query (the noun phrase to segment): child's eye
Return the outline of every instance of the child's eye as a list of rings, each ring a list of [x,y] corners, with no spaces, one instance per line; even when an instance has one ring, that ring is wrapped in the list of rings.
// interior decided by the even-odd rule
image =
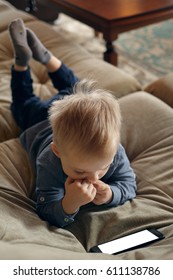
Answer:
[[[84,174],[84,172],[82,171],[77,171],[76,169],[75,173],[80,174]]]

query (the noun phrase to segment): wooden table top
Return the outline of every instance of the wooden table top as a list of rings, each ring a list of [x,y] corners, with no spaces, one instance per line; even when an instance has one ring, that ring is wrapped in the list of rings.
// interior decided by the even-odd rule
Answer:
[[[173,0],[82,0],[49,0],[56,5],[54,5],[58,12],[64,13],[94,28],[97,32],[101,32],[105,41],[106,49],[104,55],[104,59],[109,62],[115,65],[117,64],[117,54],[114,47],[112,42],[117,39],[120,33],[125,32],[141,27],[145,26],[165,20],[173,18]]]
[[[157,12],[170,9],[171,7],[173,10],[173,0],[88,0],[84,1],[78,0],[53,0],[52,2],[68,7],[69,6],[72,8],[77,8],[82,11],[92,14],[103,19],[111,21],[138,16],[144,14],[150,13]]]

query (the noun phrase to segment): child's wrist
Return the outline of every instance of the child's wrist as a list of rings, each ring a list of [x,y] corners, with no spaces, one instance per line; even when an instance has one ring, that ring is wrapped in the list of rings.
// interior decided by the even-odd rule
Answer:
[[[76,213],[79,209],[79,207],[74,207],[69,204],[71,203],[67,201],[65,197],[62,199],[62,207],[64,212],[68,215],[72,215]]]
[[[110,188],[111,193],[110,197],[105,204],[108,204],[112,202],[113,198],[113,193],[111,189]]]

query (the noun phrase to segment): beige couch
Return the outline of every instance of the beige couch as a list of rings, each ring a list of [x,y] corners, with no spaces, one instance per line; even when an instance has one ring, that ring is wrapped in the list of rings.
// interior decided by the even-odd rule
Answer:
[[[173,169],[172,164],[173,160],[173,113],[172,108],[162,101],[141,89],[140,85],[134,78],[111,65],[95,58],[82,48],[74,43],[66,40],[52,29],[49,25],[25,13],[15,9],[8,2],[0,0],[0,7],[0,113],[0,238],[0,259],[173,259]],[[18,138],[20,131],[11,115],[10,108],[11,97],[10,90],[10,71],[13,60],[13,53],[7,30],[9,22],[18,17],[22,18],[28,27],[34,30],[44,44],[57,56],[73,69],[80,78],[91,77],[98,81],[100,86],[110,90],[119,98],[123,117],[122,142],[137,176],[138,191],[135,199],[115,208],[98,211],[97,206],[86,211],[81,211],[74,223],[63,229],[54,227],[39,218],[35,211],[35,202],[33,198],[35,178],[30,161]],[[138,231],[148,227],[157,228],[165,235],[165,239],[146,247],[117,255],[99,254],[89,253],[90,248],[94,245]],[[49,80],[44,67],[32,60],[31,65],[35,91],[43,100],[49,97],[55,92]],[[156,87],[151,84],[148,90],[152,89],[152,93],[163,99],[164,88],[158,88],[156,83]],[[168,88],[168,93],[164,99],[170,106],[172,101],[171,90]]]

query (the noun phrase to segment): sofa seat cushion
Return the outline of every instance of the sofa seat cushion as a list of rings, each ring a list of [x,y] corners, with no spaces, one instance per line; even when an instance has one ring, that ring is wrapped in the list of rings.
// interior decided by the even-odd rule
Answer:
[[[157,80],[150,84],[145,87],[144,90],[159,98],[173,108],[173,73],[170,73],[166,75]]]
[[[0,28],[0,32],[2,32],[7,29],[8,26],[10,22],[16,18],[22,18],[25,22],[30,21],[36,20],[28,14],[24,12],[20,11],[12,6],[9,2],[1,0],[0,3],[0,15],[1,21]]]

